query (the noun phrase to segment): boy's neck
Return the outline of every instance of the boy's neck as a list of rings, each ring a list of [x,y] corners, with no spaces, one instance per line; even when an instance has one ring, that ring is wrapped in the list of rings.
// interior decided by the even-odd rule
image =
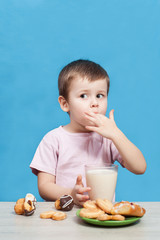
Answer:
[[[83,126],[76,126],[73,124],[70,123],[68,124],[64,126],[63,125],[63,129],[67,131],[67,132],[74,133],[87,133],[91,132],[84,128],[86,127]]]

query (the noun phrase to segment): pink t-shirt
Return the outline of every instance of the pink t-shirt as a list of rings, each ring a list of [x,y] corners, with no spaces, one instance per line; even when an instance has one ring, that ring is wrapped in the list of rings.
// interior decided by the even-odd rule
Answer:
[[[82,176],[84,186],[86,186],[85,173],[85,165],[90,164],[95,164],[114,163],[115,160],[118,160],[122,165],[122,159],[118,151],[112,141],[103,137],[98,134],[94,132],[88,133],[71,133],[64,130],[62,125],[46,134],[40,143],[37,149],[33,159],[30,165],[33,173],[37,175],[38,171],[45,172],[56,176],[56,184],[61,186],[70,188],[74,187],[78,175],[81,174]]]

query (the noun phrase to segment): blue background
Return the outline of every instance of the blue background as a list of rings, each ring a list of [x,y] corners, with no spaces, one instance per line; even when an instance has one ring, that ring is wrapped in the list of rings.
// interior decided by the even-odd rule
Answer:
[[[63,124],[67,124],[69,120],[67,115],[61,111],[57,100],[58,96],[57,80],[60,69],[71,61],[81,58],[92,60],[100,64],[108,71],[111,82],[107,115],[111,109],[115,109],[115,121],[119,127],[135,145],[139,147],[145,157],[147,164],[146,174],[138,176],[131,173],[119,166],[119,171],[116,198],[117,201],[123,200],[136,201],[160,201],[159,174],[160,149],[159,144],[160,126],[160,114],[159,110],[160,94],[160,0],[136,0],[132,1],[124,0],[83,0],[79,1],[49,0],[0,0],[0,57],[1,113],[0,162],[0,201],[15,201],[29,192],[33,193],[37,199],[41,200],[37,187],[37,177],[32,174],[29,166],[38,145],[44,135],[49,131]]]

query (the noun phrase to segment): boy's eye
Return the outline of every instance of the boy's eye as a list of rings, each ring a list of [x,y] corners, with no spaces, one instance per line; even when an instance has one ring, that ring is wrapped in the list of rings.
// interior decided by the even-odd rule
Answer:
[[[97,98],[101,98],[105,95],[102,94],[97,94]]]
[[[81,94],[80,97],[83,98],[87,98],[87,95],[85,94]]]

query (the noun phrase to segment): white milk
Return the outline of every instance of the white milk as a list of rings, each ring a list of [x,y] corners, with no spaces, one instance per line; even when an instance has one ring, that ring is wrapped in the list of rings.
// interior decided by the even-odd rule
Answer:
[[[88,192],[89,196],[91,200],[95,200],[98,198],[107,199],[111,201],[113,201],[113,199],[115,191],[117,179],[117,171],[112,169],[95,169],[93,170],[87,170],[86,174],[86,178],[87,186],[90,187],[91,187],[91,191]]]

